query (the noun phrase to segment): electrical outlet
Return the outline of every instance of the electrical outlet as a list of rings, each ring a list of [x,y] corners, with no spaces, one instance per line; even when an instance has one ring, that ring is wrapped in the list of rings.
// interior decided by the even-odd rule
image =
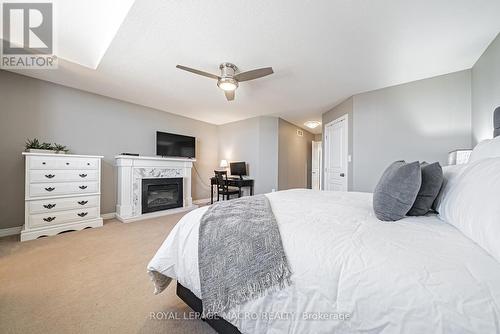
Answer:
[[[302,137],[303,137],[303,130],[299,129],[297,129],[297,136]]]

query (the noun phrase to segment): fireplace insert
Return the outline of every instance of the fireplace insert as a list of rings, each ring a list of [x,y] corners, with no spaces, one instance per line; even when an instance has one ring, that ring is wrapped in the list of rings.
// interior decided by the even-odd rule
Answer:
[[[183,178],[157,178],[153,179],[142,179],[142,214],[146,213],[164,210],[181,207],[183,206]]]

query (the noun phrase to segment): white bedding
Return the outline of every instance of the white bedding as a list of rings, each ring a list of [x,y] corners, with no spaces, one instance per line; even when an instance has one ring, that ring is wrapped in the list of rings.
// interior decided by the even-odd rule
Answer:
[[[381,222],[374,217],[370,193],[325,192],[308,190],[290,190],[268,194],[281,233],[284,249],[293,273],[291,286],[240,306],[234,313],[241,312],[242,317],[229,319],[243,333],[500,333],[500,263],[450,225],[441,221],[434,215],[423,217],[409,217],[397,222]],[[147,268],[176,279],[200,298],[200,284],[198,270],[198,229],[200,219],[207,207],[190,212],[177,224],[149,264]],[[337,320],[336,312],[350,315],[350,320]],[[331,320],[303,320],[304,315],[309,318],[321,315]],[[224,316],[229,318],[233,313]]]

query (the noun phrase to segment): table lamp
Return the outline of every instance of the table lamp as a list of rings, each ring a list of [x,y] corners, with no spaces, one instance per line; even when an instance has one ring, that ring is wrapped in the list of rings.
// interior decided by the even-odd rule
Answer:
[[[460,150],[456,150],[449,153],[448,160],[448,164],[451,165],[455,165],[466,164],[468,161],[472,150],[468,149],[462,149]]]

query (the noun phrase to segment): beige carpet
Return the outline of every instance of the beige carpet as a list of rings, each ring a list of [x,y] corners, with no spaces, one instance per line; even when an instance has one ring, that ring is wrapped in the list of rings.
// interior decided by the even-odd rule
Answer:
[[[146,270],[147,264],[173,227],[183,215],[179,214],[155,219],[125,224],[111,219],[101,228],[65,233],[52,237],[20,243],[17,236],[0,238],[0,333],[215,333],[207,324],[199,320],[182,319],[160,320],[151,317],[152,312],[164,312],[160,316],[176,314],[177,318],[188,318],[191,311],[175,294],[175,283],[160,295],[152,295],[153,287]]]

